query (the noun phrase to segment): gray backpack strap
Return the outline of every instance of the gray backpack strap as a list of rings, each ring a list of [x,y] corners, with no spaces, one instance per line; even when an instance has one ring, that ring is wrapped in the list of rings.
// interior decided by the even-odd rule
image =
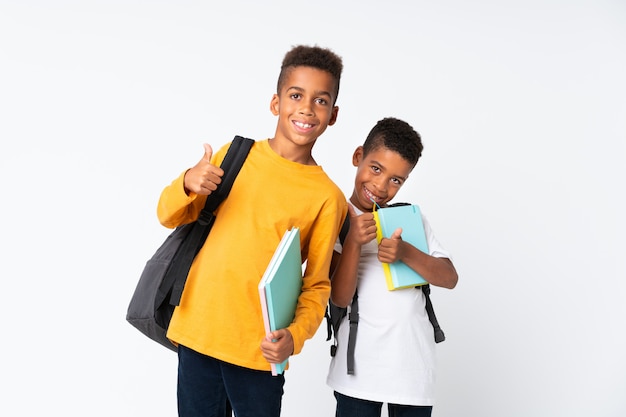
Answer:
[[[358,310],[358,293],[355,291],[350,310],[349,316],[349,334],[347,350],[347,372],[350,376],[354,374],[354,354],[358,324],[359,319]]]
[[[347,373],[350,375],[354,375],[354,366],[355,362],[354,355],[356,340],[359,319],[358,306],[358,290],[355,291],[348,316],[349,326],[349,332],[347,350]],[[340,234],[340,241],[342,245],[349,230],[349,213],[345,219]],[[336,323],[333,329],[336,336],[339,325],[342,319],[346,314],[347,309],[345,307],[341,313],[343,314],[335,314],[340,317],[335,317],[334,319]],[[331,356],[334,356],[336,349],[336,345],[331,347]]]
[[[343,317],[347,314],[347,308],[343,307],[339,307],[335,305],[329,299],[325,314],[327,325],[327,341],[331,340],[334,334],[334,339],[330,349],[331,357],[334,357],[337,349],[337,341],[336,336]],[[350,227],[349,214],[347,214],[342,225],[338,238],[343,246],[343,244]]]

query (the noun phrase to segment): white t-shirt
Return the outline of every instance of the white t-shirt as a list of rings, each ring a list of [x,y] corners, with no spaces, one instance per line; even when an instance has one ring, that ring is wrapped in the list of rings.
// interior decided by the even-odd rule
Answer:
[[[355,375],[347,375],[347,347],[349,327],[346,316],[339,327],[337,351],[330,364],[327,383],[333,390],[351,397],[373,401],[409,405],[434,405],[435,365],[436,360],[433,328],[426,313],[424,296],[421,289],[411,288],[392,291],[387,290],[382,264],[377,259],[378,246],[375,239],[362,247],[358,271],[358,283],[359,319],[355,349]],[[430,256],[450,258],[449,254],[436,239],[426,218],[422,215]],[[338,242],[335,249],[341,253],[341,246]],[[362,214],[356,207],[357,214]]]

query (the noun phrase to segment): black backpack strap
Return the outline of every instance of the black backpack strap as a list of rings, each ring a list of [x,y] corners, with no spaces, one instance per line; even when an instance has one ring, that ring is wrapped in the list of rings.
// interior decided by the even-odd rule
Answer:
[[[224,171],[222,178],[222,182],[218,184],[217,189],[208,196],[203,209],[198,220],[202,224],[202,216],[208,216],[212,217],[214,212],[225,199],[229,193],[236,178],[254,142],[254,140],[239,136],[235,136],[220,166]]]
[[[435,342],[438,343],[445,341],[445,335],[443,331],[440,327],[437,320],[430,297],[430,284],[425,285],[421,286],[423,292],[425,296],[426,308],[427,314],[432,325],[433,325]]]
[[[343,245],[344,242],[350,227],[350,220],[349,213],[347,213],[343,223],[339,235],[340,243]]]
[[[329,341],[331,338],[333,333],[331,319],[331,315],[330,308],[332,303],[331,303],[329,299],[329,303],[326,307],[325,314],[324,314],[326,322],[327,332],[327,336],[326,341]],[[336,349],[332,349],[334,348],[334,345],[335,344],[331,345],[331,356],[334,356],[335,354]]]
[[[220,166],[224,171],[221,182],[217,187],[207,198],[203,209],[189,234],[180,247],[180,256],[176,256],[163,281],[163,285],[173,285],[169,303],[175,306],[179,305],[186,280],[192,263],[207,237],[215,217],[214,212],[227,196],[255,140],[235,136]]]

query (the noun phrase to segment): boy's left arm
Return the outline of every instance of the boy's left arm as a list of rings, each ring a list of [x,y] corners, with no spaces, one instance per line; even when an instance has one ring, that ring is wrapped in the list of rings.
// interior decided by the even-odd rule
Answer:
[[[387,263],[392,263],[399,260],[421,275],[428,282],[433,285],[450,289],[454,288],[458,281],[458,274],[451,260],[447,258],[441,258],[435,257],[423,252],[401,239],[401,229],[397,229],[390,238],[383,238],[380,243],[379,247],[378,256],[379,261]]]
[[[308,243],[307,264],[303,279],[302,291],[299,297],[294,320],[288,328],[293,340],[293,354],[300,353],[306,340],[314,336],[323,320],[330,295],[330,281],[329,272],[334,247],[339,231],[347,212],[347,204],[340,194],[341,200],[326,209],[317,219],[310,232]]]

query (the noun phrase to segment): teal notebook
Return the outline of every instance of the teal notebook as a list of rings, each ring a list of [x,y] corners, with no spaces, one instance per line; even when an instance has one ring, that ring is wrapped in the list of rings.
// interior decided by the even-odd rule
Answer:
[[[272,331],[288,327],[294,319],[298,298],[301,292],[302,282],[302,266],[299,228],[295,227],[285,232],[258,286],[266,334]],[[284,373],[288,360],[278,364],[271,364],[272,374],[276,375]]]
[[[387,207],[378,209],[373,212],[376,221],[377,229],[377,240],[380,244],[382,237],[389,238],[397,228],[402,228],[402,239],[422,251],[428,254],[428,246],[420,210],[418,205],[403,205],[401,206]],[[388,290],[394,290],[424,285],[428,283],[424,278],[400,260],[392,263],[383,263],[387,286]]]

